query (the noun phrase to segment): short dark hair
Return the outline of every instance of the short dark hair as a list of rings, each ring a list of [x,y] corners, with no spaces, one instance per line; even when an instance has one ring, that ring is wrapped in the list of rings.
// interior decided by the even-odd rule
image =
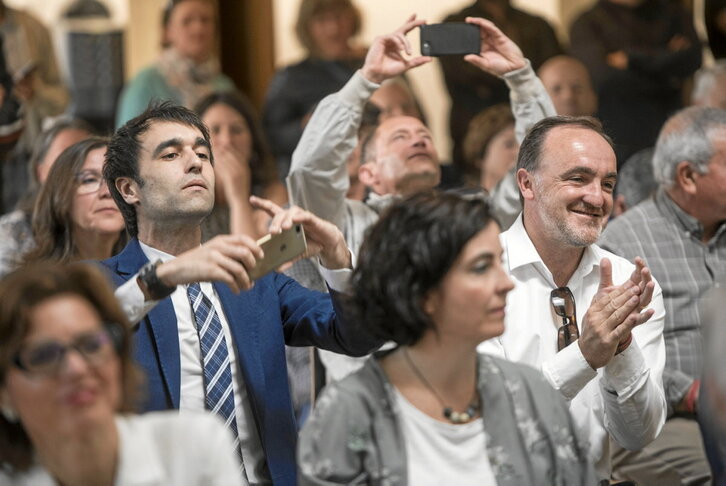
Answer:
[[[143,376],[131,355],[131,327],[115,296],[107,278],[98,267],[86,262],[60,265],[32,265],[11,273],[0,282],[0,388],[4,387],[8,371],[31,326],[30,318],[32,310],[44,301],[62,294],[71,294],[83,298],[97,311],[103,321],[111,326],[113,334],[119,338],[115,348],[120,362],[122,398],[118,412],[135,412],[141,399]],[[21,422],[10,421],[0,413],[0,470],[11,473],[27,470],[32,466],[34,458],[33,446]]]
[[[152,123],[156,121],[177,123],[198,129],[206,142],[210,142],[209,132],[196,113],[182,106],[176,105],[169,101],[162,102],[152,101],[143,113],[127,122],[115,132],[108,146],[103,172],[104,179],[114,200],[118,206],[124,218],[127,231],[131,237],[137,237],[138,231],[136,208],[125,201],[116,187],[115,182],[119,177],[129,177],[143,187],[143,182],[139,177],[139,155],[141,147],[140,137],[149,129]],[[210,160],[213,164],[213,156],[210,152]]]
[[[434,191],[418,193],[391,206],[369,230],[360,251],[359,258],[351,279],[352,295],[348,300],[352,314],[375,336],[385,340],[391,340],[401,345],[415,344],[427,330],[435,327],[423,308],[423,303],[429,292],[438,286],[468,241],[495,220],[485,197]]]
[[[591,130],[597,133],[614,149],[614,145],[612,139],[604,132],[601,122],[595,118],[586,116],[577,117],[565,116],[553,116],[541,120],[532,127],[525,137],[520,147],[516,168],[515,170],[524,169],[531,173],[535,172],[539,169],[544,143],[550,131],[555,128],[565,126],[587,129]]]
[[[252,187],[265,186],[279,180],[277,166],[262,129],[259,116],[248,99],[241,93],[234,91],[212,92],[198,102],[193,109],[202,119],[208,109],[217,104],[222,104],[234,110],[244,119],[248,126],[251,134],[252,144],[249,164],[251,168]]]

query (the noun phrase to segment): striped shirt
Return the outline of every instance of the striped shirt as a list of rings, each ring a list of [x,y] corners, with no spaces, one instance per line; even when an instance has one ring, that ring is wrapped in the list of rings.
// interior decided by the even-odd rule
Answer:
[[[721,224],[716,233],[706,244],[702,242],[703,227],[699,222],[676,205],[663,188],[659,188],[654,196],[637,205],[609,223],[598,244],[604,248],[631,261],[637,256],[641,256],[662,288],[666,312],[664,334],[666,349],[666,368],[663,374],[665,392],[670,414],[682,399],[696,377],[700,377],[703,364],[701,332],[702,311],[699,301],[707,291],[717,285],[717,281],[726,277],[726,224]]]

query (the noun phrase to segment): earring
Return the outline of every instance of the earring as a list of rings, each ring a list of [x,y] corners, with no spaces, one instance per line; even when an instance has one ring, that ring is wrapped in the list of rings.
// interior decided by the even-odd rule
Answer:
[[[15,423],[18,422],[18,417],[17,412],[9,405],[4,402],[0,408],[0,412],[7,421],[11,423]]]

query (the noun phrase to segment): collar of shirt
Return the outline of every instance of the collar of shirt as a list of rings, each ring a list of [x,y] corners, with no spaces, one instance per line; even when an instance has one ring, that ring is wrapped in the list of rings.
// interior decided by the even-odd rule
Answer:
[[[173,255],[169,254],[157,249],[150,246],[140,241],[139,242],[140,246],[143,252],[150,261],[160,260],[164,262],[177,258]]]
[[[511,274],[519,268],[532,265],[553,288],[557,287],[550,271],[543,262],[538,252],[530,238],[523,224],[523,214],[522,212],[511,227],[500,235],[502,245],[505,250],[505,258]],[[568,286],[574,284],[578,288],[583,278],[595,271],[599,271],[600,260],[607,255],[596,245],[589,245],[585,250],[578,266],[568,282]]]
[[[700,222],[677,205],[667,193],[663,187],[659,187],[654,196],[655,204],[660,210],[665,215],[681,228],[682,228],[687,235],[692,237],[699,241],[701,240],[703,233],[703,226]],[[717,241],[726,229],[726,222],[722,222],[714,236],[708,244]]]
[[[395,202],[401,200],[400,196],[392,194],[380,195],[370,191],[366,199],[365,203],[375,211],[379,213],[386,209]]]

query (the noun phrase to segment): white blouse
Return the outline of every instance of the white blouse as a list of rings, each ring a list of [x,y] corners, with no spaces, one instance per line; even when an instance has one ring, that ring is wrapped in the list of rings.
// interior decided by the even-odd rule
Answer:
[[[496,486],[496,479],[493,473],[486,450],[486,436],[483,426],[483,419],[479,418],[464,424],[451,424],[438,421],[422,412],[413,405],[396,389],[395,394],[401,413],[400,420],[405,442],[409,484],[424,486],[437,486],[443,484],[490,486]]]

